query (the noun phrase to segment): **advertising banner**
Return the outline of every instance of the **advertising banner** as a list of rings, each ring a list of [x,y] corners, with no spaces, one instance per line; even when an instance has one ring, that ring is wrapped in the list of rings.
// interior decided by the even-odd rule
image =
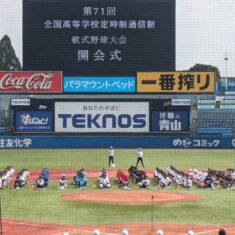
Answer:
[[[43,93],[41,94],[50,93],[62,93],[62,73],[60,72],[39,72],[19,71],[15,72],[3,71],[5,72],[0,71],[0,93]]]
[[[235,99],[233,100],[222,100],[220,105],[220,109],[226,109],[235,110]]]
[[[216,101],[214,100],[198,100],[197,104],[197,108],[198,110],[209,109],[215,109]]]
[[[157,111],[152,111],[152,127],[151,131],[156,132],[188,132],[189,130],[189,111],[187,110],[181,111],[177,110],[177,111],[172,110],[170,111],[159,110]]]
[[[52,132],[52,112],[48,111],[16,111],[16,132]]]
[[[134,76],[137,71],[175,71],[175,0],[127,0],[123,1],[117,0],[68,0],[64,1],[60,0],[23,0],[23,62],[24,70],[62,70],[65,77],[66,76]]]
[[[175,136],[169,136],[141,135],[137,136],[131,135],[86,135],[75,136],[0,136],[0,149],[60,149],[66,149],[89,148],[87,149],[96,148],[107,148],[107,146],[115,146],[115,148],[139,148],[140,146],[143,148],[166,149],[235,149],[235,138],[222,136],[209,137],[207,136],[185,136],[181,137]]]
[[[98,133],[98,132],[102,133],[111,132],[115,133],[144,132],[149,132],[149,102],[55,102],[55,132],[82,133]]]
[[[63,92],[86,93],[134,93],[136,88],[135,77],[64,77],[63,82]]]
[[[172,106],[190,106],[191,105],[190,100],[191,99],[172,99],[172,104],[171,102]]]
[[[186,71],[188,72],[137,72],[137,92],[142,93],[213,93],[215,90],[215,72],[192,72]]]
[[[11,106],[30,106],[30,99],[25,98],[23,99],[18,98],[15,98],[11,99]]]

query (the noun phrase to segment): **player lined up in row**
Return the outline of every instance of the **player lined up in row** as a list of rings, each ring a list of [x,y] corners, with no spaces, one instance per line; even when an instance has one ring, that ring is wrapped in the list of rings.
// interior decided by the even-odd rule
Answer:
[[[77,188],[81,188],[82,189],[87,187],[88,181],[87,173],[85,169],[81,167],[81,169],[77,171],[75,175],[73,177],[73,183]],[[15,189],[20,189],[27,185],[30,174],[30,171],[27,169],[22,169],[17,175],[14,182],[14,185],[13,185]],[[34,188],[39,189],[44,189],[48,186],[49,182],[49,176],[50,176],[49,172],[47,168],[43,168],[39,175],[35,181]],[[101,169],[98,175],[97,184],[92,186],[100,188],[100,189],[107,188],[107,189],[111,187],[111,185],[108,173],[104,167],[103,169]],[[123,170],[119,169],[116,174],[116,180],[115,185],[119,187],[123,187],[125,190],[128,186],[129,182],[129,176]],[[59,182],[59,189],[66,189],[67,187],[68,181],[67,176],[64,172],[60,177]],[[5,178],[0,178],[0,182],[6,187],[10,187],[10,179],[12,179],[14,174],[15,170],[14,170],[9,179],[5,181]]]
[[[172,181],[177,188],[183,187],[181,188],[191,189],[194,183],[198,187],[210,189],[221,188],[225,188],[227,189],[232,188],[235,180],[235,169],[228,169],[225,171],[220,171],[209,169],[207,171],[203,172],[196,169],[189,169],[187,172],[181,171],[170,165],[165,171],[161,170],[157,166],[153,172],[154,183],[151,185],[158,188],[170,188]],[[128,174],[125,170],[118,169],[115,175],[115,179],[112,186],[127,189],[131,180],[134,184],[133,187],[146,188],[150,187],[151,182],[148,177],[146,171],[137,169],[135,166],[131,166],[128,170]],[[104,167],[97,175],[97,183],[92,185],[93,188],[108,189],[112,187],[108,172]],[[72,180],[73,184],[82,189],[88,187],[88,175],[85,169],[83,168],[77,171]],[[25,168],[17,174],[14,185],[15,189],[20,189],[26,185],[31,172]],[[35,188],[39,189],[43,189],[48,186],[49,178],[49,172],[47,168],[43,168],[35,182]],[[15,171],[12,167],[7,167],[5,172],[12,172],[4,175],[0,180],[2,187],[7,186]],[[68,180],[66,174],[62,174],[59,180],[59,189],[67,189]]]
[[[0,172],[0,189],[3,189],[3,187],[6,187],[9,183],[13,176],[15,172],[15,171],[12,166],[7,166],[4,170]]]
[[[109,176],[107,171],[104,167],[103,169],[101,169],[98,175],[97,182],[96,184],[91,187],[95,188],[103,189],[107,189],[111,188],[111,184]],[[73,176],[73,184],[78,188],[87,188],[88,184],[88,180],[87,173],[84,168],[82,168],[75,173],[77,174]],[[124,170],[120,169],[118,170],[117,170],[115,179],[114,184],[116,186],[125,189],[129,188],[128,187],[131,175],[126,174]],[[138,181],[133,181],[136,182],[137,186],[141,188],[146,188],[150,185],[150,181],[147,176],[144,172],[141,177],[140,177]],[[36,180],[36,188],[40,189],[48,186],[48,178],[44,179],[41,172],[41,174]],[[60,179],[59,182],[59,189],[66,189],[67,187],[68,182],[66,174],[62,174]],[[132,168],[129,169],[132,171]]]

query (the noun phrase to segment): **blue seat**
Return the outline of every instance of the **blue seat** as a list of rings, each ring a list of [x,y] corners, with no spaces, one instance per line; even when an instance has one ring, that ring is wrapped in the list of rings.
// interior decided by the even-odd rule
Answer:
[[[6,128],[4,127],[0,127],[0,134],[6,134]]]
[[[216,135],[223,135],[225,134],[227,136],[231,136],[232,134],[232,128],[224,128],[220,127],[222,128],[214,127],[209,127],[207,128],[197,128],[197,133],[200,134]]]

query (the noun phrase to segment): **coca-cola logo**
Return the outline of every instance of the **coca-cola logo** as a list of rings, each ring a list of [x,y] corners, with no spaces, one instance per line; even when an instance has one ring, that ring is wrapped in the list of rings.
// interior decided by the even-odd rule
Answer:
[[[4,90],[11,89],[13,88],[18,90],[25,89],[30,91],[31,90],[49,90],[51,89],[53,84],[52,79],[54,75],[54,73],[47,73],[49,74],[41,73],[32,73],[28,76],[16,76],[15,77],[13,73],[6,73],[1,77],[0,78],[0,89]]]

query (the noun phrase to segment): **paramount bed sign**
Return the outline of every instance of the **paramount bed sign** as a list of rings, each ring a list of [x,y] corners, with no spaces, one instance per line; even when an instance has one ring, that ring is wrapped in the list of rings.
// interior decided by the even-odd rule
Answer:
[[[0,93],[62,93],[62,73],[60,72],[37,72],[19,71],[15,72],[3,71],[5,72],[0,72]]]

